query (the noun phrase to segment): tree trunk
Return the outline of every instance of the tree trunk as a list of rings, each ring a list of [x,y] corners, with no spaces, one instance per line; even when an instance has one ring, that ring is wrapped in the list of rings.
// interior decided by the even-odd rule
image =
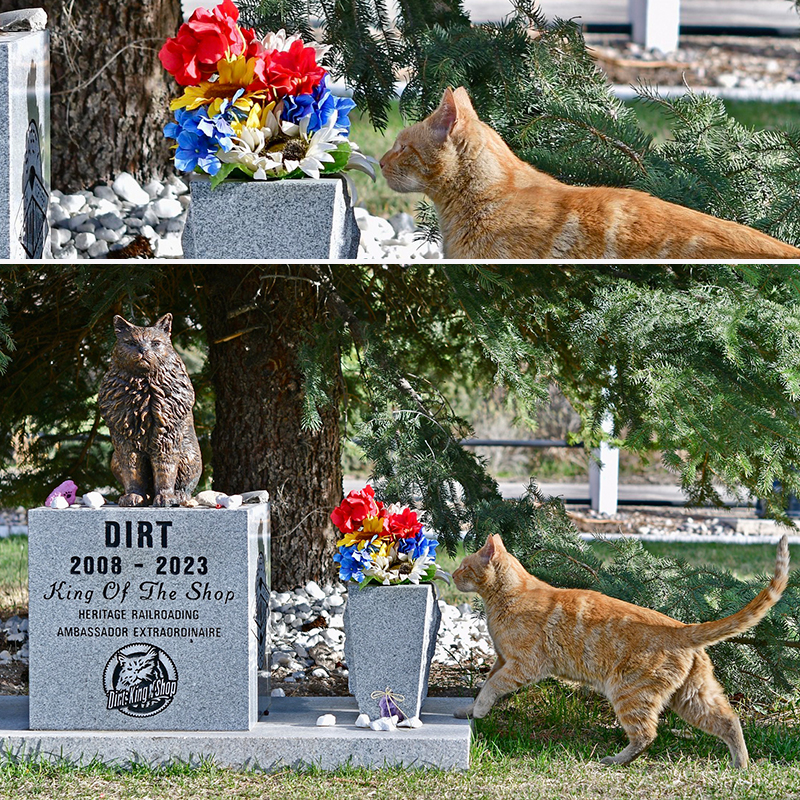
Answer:
[[[170,169],[170,150],[162,132],[163,126],[170,118],[168,103],[178,88],[160,64],[157,55],[165,39],[174,36],[181,21],[180,0],[50,0],[0,0],[0,12],[39,4],[47,10],[51,35],[51,130],[52,186],[69,192],[113,179],[120,171],[129,171],[142,181],[166,174]]]
[[[245,266],[205,267],[204,272],[210,377],[216,393],[216,417],[212,440],[213,488],[232,494],[266,487],[272,500],[272,587],[285,590],[312,580],[331,580],[335,575],[333,557],[337,535],[328,516],[342,496],[339,417],[341,378],[338,356],[332,366],[332,404],[320,409],[323,425],[319,431],[302,430],[303,378],[296,365],[297,347],[313,333],[313,326],[326,314],[314,285],[305,279],[312,273],[305,267],[259,267]],[[261,278],[266,272],[274,277]]]

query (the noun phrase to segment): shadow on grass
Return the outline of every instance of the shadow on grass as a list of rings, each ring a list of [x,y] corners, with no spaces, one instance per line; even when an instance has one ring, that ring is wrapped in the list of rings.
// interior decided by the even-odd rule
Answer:
[[[537,759],[566,753],[578,760],[595,761],[618,752],[627,744],[627,738],[606,699],[581,687],[574,688],[549,680],[520,691],[499,703],[488,717],[476,722],[476,731],[489,749],[499,755]],[[742,717],[744,736],[752,760],[766,759],[774,763],[800,762],[800,710],[794,707],[786,709],[780,714]],[[722,766],[730,765],[728,749],[721,741],[691,726],[668,710],[661,718],[657,738],[643,758],[674,761],[677,757],[718,760]]]

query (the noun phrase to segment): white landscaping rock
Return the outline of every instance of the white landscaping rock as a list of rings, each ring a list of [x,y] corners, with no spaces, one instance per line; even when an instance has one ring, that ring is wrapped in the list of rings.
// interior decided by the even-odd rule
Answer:
[[[370,722],[370,728],[375,731],[392,731],[396,729],[397,716],[393,716],[391,717],[381,717]]]
[[[371,721],[368,715],[364,713],[359,714],[355,722],[355,726],[359,728],[371,728]]]
[[[271,696],[274,697],[284,697],[286,696],[285,691],[281,688],[276,688],[271,690]]]
[[[221,495],[223,494],[217,496],[217,501],[223,508],[234,509],[239,508],[242,504],[242,499],[241,495]]]
[[[113,183],[112,188],[119,197],[135,205],[146,205],[150,200],[150,196],[142,188],[138,182],[130,173],[122,172],[117,177]]]
[[[73,194],[69,195],[66,195],[61,198],[60,205],[68,214],[72,215],[78,213],[86,203],[86,198],[80,194]]]
[[[68,229],[60,228],[51,228],[51,242],[54,247],[61,248],[69,242],[71,238],[71,233]]]
[[[411,717],[398,722],[397,725],[398,728],[403,728],[416,729],[422,727],[423,723],[421,721],[418,717]]]
[[[75,245],[78,250],[88,250],[90,246],[97,242],[94,233],[84,232],[76,234],[75,241]]]
[[[94,491],[86,493],[82,497],[82,501],[83,505],[93,508],[99,508],[105,504],[105,498],[98,492]]]
[[[323,591],[315,581],[309,581],[305,586],[305,590],[308,595],[315,600],[324,600],[326,596],[325,592]]]
[[[152,209],[159,219],[172,219],[179,216],[183,211],[183,207],[177,199],[162,198],[155,201],[152,206]]]
[[[90,257],[95,258],[101,258],[109,252],[108,242],[103,240],[99,240],[90,245],[87,250]]]
[[[69,503],[62,495],[54,497],[50,504],[50,508],[60,509],[64,509],[69,507]]]
[[[331,714],[325,714],[318,717],[316,723],[316,727],[332,727],[336,725],[336,717]]]

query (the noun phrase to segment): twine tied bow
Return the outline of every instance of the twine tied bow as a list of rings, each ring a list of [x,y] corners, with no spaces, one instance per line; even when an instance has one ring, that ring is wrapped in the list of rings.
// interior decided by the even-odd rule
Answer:
[[[371,699],[378,700],[378,704],[381,712],[382,717],[398,716],[398,722],[408,718],[397,703],[406,701],[404,696],[393,692],[388,686],[384,691],[376,690],[370,695]]]

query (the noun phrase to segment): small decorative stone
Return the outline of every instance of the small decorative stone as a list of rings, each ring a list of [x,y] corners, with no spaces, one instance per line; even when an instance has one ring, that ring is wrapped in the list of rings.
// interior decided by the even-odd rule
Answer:
[[[52,500],[49,504],[49,507],[56,509],[62,509],[69,508],[70,504],[64,497],[59,495]]]
[[[114,230],[118,230],[125,227],[125,224],[123,220],[117,213],[109,211],[101,214],[96,217],[96,220],[105,228]]]
[[[219,498],[227,496],[212,490],[206,490],[197,494],[195,498],[201,506],[210,507],[215,507],[220,504],[219,502]]]
[[[121,237],[119,233],[115,230],[103,227],[101,227],[94,232],[98,240],[102,240],[108,243],[115,243],[119,241]]]
[[[71,238],[71,234],[68,229],[60,228],[51,228],[51,241],[54,246],[60,248],[67,244]]]
[[[238,495],[218,495],[218,504],[224,508],[233,509],[239,508],[242,504],[242,496],[237,494]]]
[[[85,231],[77,234],[75,238],[75,245],[78,250],[88,250],[89,247],[97,241],[94,233],[86,232]]]
[[[312,598],[316,600],[320,600],[324,599],[326,595],[316,582],[312,580],[308,582],[305,586],[305,590],[308,595]]]
[[[147,193],[151,199],[155,199],[159,197],[164,188],[163,184],[159,181],[154,179],[149,182],[145,184],[143,188]]]
[[[97,198],[108,201],[113,203],[117,203],[117,196],[113,189],[110,186],[102,184],[94,188],[93,193]]]
[[[135,205],[146,205],[150,200],[150,196],[142,188],[138,182],[130,173],[122,172],[115,180],[112,185],[112,188],[119,197]]]
[[[396,724],[398,728],[405,728],[416,729],[422,727],[423,723],[421,721],[418,717],[412,717],[400,721]]]
[[[70,216],[61,206],[56,203],[51,203],[49,210],[49,214],[51,225],[57,225],[67,220],[69,220]]]
[[[47,23],[47,14],[43,8],[25,8],[24,9],[9,11],[0,13],[0,31],[4,32],[42,31],[46,29]]]
[[[83,495],[82,500],[84,506],[88,506],[92,508],[99,508],[105,504],[105,499],[99,492],[93,491]]]
[[[178,200],[174,199],[165,198],[157,200],[152,206],[152,209],[160,219],[171,219],[180,215],[183,211],[183,207]]]
[[[245,492],[241,494],[243,504],[258,503],[265,503],[269,501],[269,493],[265,490],[259,490],[255,491]]]
[[[45,506],[54,507],[50,504],[58,497],[62,497],[68,505],[75,502],[77,498],[77,485],[70,479],[64,481],[52,490],[46,499]]]
[[[95,258],[100,258],[104,256],[108,253],[108,242],[103,240],[98,240],[91,244],[87,250],[90,257]]]
[[[359,714],[355,722],[355,726],[359,728],[371,728],[371,720],[367,714],[361,713],[363,714]]]
[[[78,213],[86,203],[86,198],[79,194],[70,194],[62,197],[60,204],[65,211],[71,215]]]
[[[336,725],[336,717],[331,714],[325,714],[318,717],[316,723],[316,727],[332,727]]]
[[[281,688],[276,688],[271,690],[271,696],[274,697],[284,697],[286,696],[285,691]]]
[[[381,717],[370,722],[370,728],[375,731],[392,731],[396,729],[396,723],[397,717]]]

